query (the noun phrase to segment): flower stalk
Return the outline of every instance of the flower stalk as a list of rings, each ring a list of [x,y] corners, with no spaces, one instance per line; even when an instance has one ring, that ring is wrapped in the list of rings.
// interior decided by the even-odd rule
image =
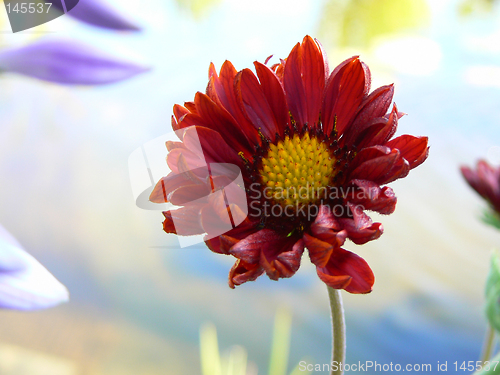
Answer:
[[[490,324],[488,324],[488,328],[486,333],[481,355],[481,362],[485,363],[483,362],[489,361],[492,355],[494,344],[495,332],[493,328]]]
[[[346,348],[346,332],[344,312],[341,294],[340,290],[331,288],[332,287],[327,286],[330,302],[332,322],[332,335],[333,341],[332,345],[333,349],[332,352],[332,364],[336,364],[338,366],[332,366],[331,375],[344,375],[343,366],[345,362]]]

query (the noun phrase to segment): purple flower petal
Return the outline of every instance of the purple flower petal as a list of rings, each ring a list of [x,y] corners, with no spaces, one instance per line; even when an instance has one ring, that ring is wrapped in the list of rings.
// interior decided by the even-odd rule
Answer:
[[[0,224],[0,273],[2,272],[17,271],[25,269],[25,263],[17,256],[17,252],[16,248],[19,248],[20,246],[13,236],[4,228]]]
[[[19,48],[0,51],[0,70],[12,72],[52,82],[67,84],[82,84],[86,85],[105,84],[120,81],[149,70],[149,68],[130,62],[122,61],[82,43],[77,41],[61,40],[44,40]]]
[[[6,308],[20,310],[33,310],[51,307],[60,303],[68,301],[69,297],[67,289],[39,263],[30,255],[23,250],[12,236],[0,225],[0,266],[5,260],[12,261],[14,258],[18,268],[13,267],[11,270],[0,269],[0,308]]]
[[[138,31],[141,29],[140,28],[114,9],[103,0],[79,0],[75,6],[75,1],[66,0],[66,7],[69,15],[80,21],[96,26],[115,30]],[[60,7],[56,1],[52,4],[59,9]],[[59,10],[64,13],[64,8]]]

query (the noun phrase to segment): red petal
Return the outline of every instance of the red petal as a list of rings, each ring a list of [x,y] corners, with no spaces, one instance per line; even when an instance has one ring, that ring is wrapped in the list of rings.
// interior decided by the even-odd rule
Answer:
[[[394,93],[394,85],[392,84],[390,85],[382,86],[373,91],[370,95],[365,98],[358,114],[357,113],[356,121],[365,122],[372,118],[384,116],[387,112],[392,101]]]
[[[315,220],[311,226],[311,231],[315,234],[313,235],[319,236],[327,234],[331,230],[339,231],[342,229],[335,217],[331,211],[330,207],[325,205],[320,205],[319,212]],[[318,237],[318,238],[326,239],[322,237]]]
[[[389,183],[394,181],[400,178],[404,178],[408,175],[410,170],[410,166],[407,160],[403,158],[399,158],[392,168],[384,175],[373,181],[380,185]]]
[[[306,123],[307,115],[307,108],[305,92],[302,82],[302,51],[300,43],[297,43],[290,53],[287,59],[287,62],[284,68],[284,75],[283,80],[286,97],[286,99],[290,112],[298,126],[300,128]]]
[[[220,77],[217,77],[215,70],[211,71],[214,89],[219,100],[227,111],[233,117],[235,121],[249,140],[251,144],[256,144],[260,141],[257,133],[250,122],[243,113],[240,105],[236,97],[234,86],[234,82],[237,72],[231,62],[225,61],[221,68]]]
[[[353,170],[355,169],[363,163],[368,160],[387,155],[391,152],[390,148],[383,146],[373,146],[361,149],[357,154],[355,158],[350,165],[350,169]]]
[[[207,164],[214,163],[230,163],[242,167],[242,161],[235,150],[228,145],[220,133],[205,127],[193,126],[186,130],[183,140],[186,147],[190,150],[196,153],[202,152],[202,156]]]
[[[163,214],[165,218],[164,222],[163,223],[163,230],[167,233],[171,233],[176,234],[176,230],[173,222],[172,219],[170,211],[164,211]]]
[[[237,243],[230,249],[229,253],[238,258],[249,264],[259,264],[260,258],[261,248],[266,244],[265,233],[270,232],[275,233],[270,230],[262,230],[258,232],[250,235],[246,237]],[[264,233],[260,232],[265,231]]]
[[[281,277],[289,277],[294,274],[299,267],[304,245],[302,240],[292,237],[285,237],[270,229],[263,229],[248,236],[239,242],[230,249],[230,254],[250,264],[259,264],[264,267],[269,277],[276,280]]]
[[[371,83],[371,73],[369,68],[368,65],[363,62],[361,62],[364,74],[365,87],[364,88],[364,96],[368,95],[369,91],[370,93]]]
[[[171,125],[173,130],[176,131],[180,129],[180,128],[177,121],[173,115],[171,117]]]
[[[214,78],[214,83],[215,89],[219,98],[223,104],[226,109],[235,117],[236,111],[238,108],[236,101],[234,99],[234,93],[233,89],[234,79],[237,73],[237,71],[234,67],[230,61],[226,60],[223,64],[220,71],[220,77],[218,77],[214,66],[210,73],[212,74],[211,78]]]
[[[336,243],[331,243],[323,241],[306,233],[303,234],[303,238],[305,246],[308,250],[310,258],[312,263],[319,267],[323,267],[327,264],[334,249],[339,248],[345,241],[347,235],[347,231],[342,231],[342,236],[341,241],[337,240]]]
[[[210,240],[210,246],[216,246],[217,252],[228,255],[231,248],[233,246],[242,239],[254,233],[258,230],[257,228],[258,222],[253,222],[246,218],[243,222],[236,226],[236,228],[232,229],[226,233],[218,237],[216,237]],[[201,219],[202,225],[206,230],[206,228],[203,215]],[[207,241],[208,237],[207,235],[205,239]]]
[[[209,82],[207,86],[206,93],[210,98],[211,99],[219,105],[224,107],[224,103],[221,101],[217,92],[216,83],[215,83],[218,78],[217,72],[213,63],[210,63],[209,68]]]
[[[293,276],[299,268],[302,255],[304,248],[304,240],[291,237],[285,239],[281,236],[275,234],[276,238],[274,245],[266,246],[263,248],[260,259],[260,263],[270,279],[277,280],[280,278],[287,278]]]
[[[364,162],[359,165],[350,175],[350,179],[356,179],[369,180],[377,182],[382,179],[389,173],[399,160],[405,160],[400,158],[400,154],[398,150],[394,149],[389,154],[371,159]]]
[[[397,108],[394,104],[392,112],[387,116],[375,118],[369,123],[364,125],[363,129],[353,142],[359,148],[369,147],[375,145],[383,145],[394,135],[397,129],[398,121],[402,114],[403,113],[397,111]]]
[[[214,102],[219,106],[221,107],[225,107],[224,106],[218,96],[216,91],[214,81],[214,77],[210,77],[209,82],[206,89],[206,95]],[[213,65],[212,62],[211,65]]]
[[[168,176],[164,177],[158,182],[150,195],[149,200],[154,203],[163,203],[168,202],[168,194],[169,194],[176,189],[187,184],[192,184],[192,181],[187,178],[184,174],[180,174],[170,173]]]
[[[220,241],[220,248],[223,253],[228,255],[230,254],[229,252],[231,248],[232,247],[238,242],[242,239],[231,237],[225,234],[219,237]]]
[[[209,127],[207,120],[202,118],[197,114],[190,112],[180,118],[179,119],[177,124],[173,127],[174,131],[186,128],[192,126],[204,126]]]
[[[331,287],[337,289],[344,289],[351,293],[362,294],[371,292],[374,281],[374,276],[372,271],[364,259],[353,253],[338,247],[332,255],[328,263],[325,267],[317,267],[317,273],[321,280]]]
[[[332,275],[325,273],[323,269],[319,270],[321,269],[316,268],[319,277],[325,284],[334,289],[345,289],[347,286],[351,281],[351,276],[345,275],[340,276],[336,275]]]
[[[351,127],[346,132],[345,137],[346,135],[345,144],[348,145],[352,145],[360,134],[372,124],[374,119],[384,116],[387,112],[393,97],[394,89],[393,85],[389,85],[387,86],[383,86],[377,89],[364,99]]]
[[[204,236],[204,241],[208,248],[212,251],[219,254],[224,254],[224,253],[221,248],[220,237],[208,238],[208,236]]]
[[[259,265],[248,264],[243,261],[238,259],[230,270],[228,280],[229,285],[233,290],[237,286],[242,284],[248,281],[252,281],[256,280],[259,276],[263,274],[264,272],[263,268]]]
[[[392,189],[388,187],[381,188],[379,185],[371,181],[361,180],[353,180],[352,183],[357,187],[353,192],[349,201],[356,205],[360,205],[365,209],[375,211],[384,214],[390,214],[394,212],[397,203],[397,199]]]
[[[403,135],[386,143],[387,147],[398,149],[400,152],[402,157],[406,159],[409,163],[411,169],[415,168],[423,162],[427,158],[429,149],[428,146],[428,137],[417,137],[409,135]]]
[[[200,211],[202,207],[197,205],[188,206],[182,207],[176,210],[172,210],[164,212],[163,213],[165,217],[164,226],[164,231],[168,233],[173,233],[185,236],[203,234],[204,231],[200,224],[199,217],[200,219]]]
[[[198,184],[200,185],[189,185],[180,187],[172,192],[168,197],[169,202],[175,205],[180,206],[188,204],[196,200],[201,203],[199,200],[204,198],[203,202],[207,202],[208,195],[212,192],[210,186]]]
[[[217,77],[218,76],[217,73],[215,66],[212,62],[211,62],[209,66],[209,79],[213,77]]]
[[[170,141],[166,141],[166,147],[169,152],[177,148],[185,149],[184,148],[184,146],[182,142]]]
[[[275,73],[277,77],[283,85],[284,75],[284,71],[287,59],[286,58],[284,59],[280,59],[280,63],[278,64],[273,65],[271,68]]]
[[[316,38],[314,39],[316,43],[317,44],[322,56],[323,56],[324,65],[325,81],[326,82],[330,74],[328,60],[326,52],[321,44]]]
[[[363,126],[363,129],[352,142],[359,150],[364,148],[371,147],[378,144],[374,140],[377,135],[387,127],[388,119],[384,117],[379,117],[373,119],[368,123]]]
[[[328,260],[332,250],[343,245],[348,234],[341,226],[331,211],[330,207],[323,205],[320,207],[318,215],[310,228],[312,236],[306,233],[305,232],[303,237],[312,262],[317,265],[324,266]]]
[[[219,106],[206,95],[202,93],[198,92],[195,97],[195,102],[200,116],[206,121],[202,125],[216,131],[221,134],[226,141],[239,151],[246,150],[253,151],[252,140],[251,142],[252,137],[239,126],[225,109]],[[257,132],[252,129],[253,134]]]
[[[207,234],[207,238],[211,238],[218,237],[225,234],[233,229],[233,228],[227,208],[224,209],[224,213],[219,211],[211,205],[207,205],[201,210],[200,223],[204,230]]]
[[[402,157],[397,149],[392,149],[390,153],[377,157],[377,153],[381,153],[384,150],[389,150],[389,148],[384,146],[374,146],[362,150],[355,159],[351,168],[355,170],[348,175],[350,179],[370,180],[380,185],[388,183],[400,178],[406,177],[408,175],[410,168],[409,163]],[[371,156],[373,158],[365,161],[362,160],[370,158]]]
[[[306,106],[306,114],[305,123],[308,123],[311,128],[318,122],[322,103],[324,87],[325,87],[325,65],[321,51],[317,44],[310,36],[306,36],[303,40],[301,48],[302,48],[302,81],[304,89]]]
[[[378,238],[383,234],[383,226],[379,223],[373,223],[370,217],[363,212],[362,207],[348,203],[348,206],[354,218],[340,218],[338,219],[342,226],[348,233],[348,238],[356,244],[360,245]]]
[[[177,120],[179,121],[182,117],[189,113],[190,113],[190,111],[181,105],[175,104],[173,108],[173,112],[176,119]]]
[[[494,206],[496,210],[499,210],[500,204],[500,168],[494,168],[483,160],[477,162],[476,170],[472,170],[467,167],[462,167],[461,170],[463,175],[471,187],[476,190],[477,193],[487,200]]]
[[[198,115],[197,109],[195,103],[191,101],[189,101],[184,103],[184,107],[188,110],[189,110],[190,113],[194,115]]]
[[[318,123],[325,83],[325,65],[321,50],[314,40],[307,35],[303,40],[302,44],[297,44],[291,52],[284,68],[284,75],[283,79],[287,102],[291,113],[299,128],[306,124],[313,128]]]
[[[195,170],[201,168],[207,169],[206,163],[200,156],[193,152],[185,148],[184,144],[182,147],[177,147],[171,150],[168,154],[166,160],[168,165],[172,172],[177,173],[181,173]]]
[[[490,166],[485,160],[480,160],[477,164],[477,178],[483,185],[488,187],[491,191],[493,193],[497,194],[500,189],[500,175],[499,170]]]
[[[467,181],[479,194],[488,199],[498,191],[500,187],[500,182],[497,175],[498,174],[485,160],[480,160],[477,164],[476,170],[473,170],[468,167],[461,167],[461,171],[464,177]]]
[[[270,106],[256,77],[250,69],[245,69],[238,73],[235,79],[235,84],[237,97],[240,101],[255,129],[261,130],[263,134],[267,136],[274,143],[276,133],[279,133],[279,128]]]
[[[398,123],[399,113],[395,104],[394,104],[391,112],[388,117],[387,123],[382,127],[380,129],[377,133],[368,135],[371,139],[369,145],[383,144],[389,140],[396,132]]]
[[[258,223],[253,223],[249,226],[242,225],[243,223],[238,226],[232,230],[221,236],[220,237],[221,249],[225,254],[229,254],[232,247],[241,240],[254,233],[258,231],[257,226]]]
[[[324,132],[329,135],[335,129],[339,136],[343,134],[347,127],[350,123],[363,100],[365,87],[365,73],[362,65],[358,57],[354,57],[339,69],[333,72],[328,81],[325,91],[322,110]]]
[[[256,61],[254,65],[264,93],[271,108],[274,114],[274,116],[278,124],[278,133],[283,139],[285,127],[290,127],[290,118],[282,85],[281,84],[278,78],[273,71],[266,66]]]
[[[479,191],[480,187],[480,182],[477,175],[477,172],[471,169],[470,167],[466,166],[461,166],[460,169],[463,176],[471,187],[475,190],[482,195],[484,193]]]

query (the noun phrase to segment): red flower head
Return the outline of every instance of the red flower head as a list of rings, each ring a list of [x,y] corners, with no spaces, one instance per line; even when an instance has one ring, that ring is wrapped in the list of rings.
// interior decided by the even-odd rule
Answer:
[[[485,161],[481,160],[477,162],[476,170],[473,170],[466,166],[462,166],[461,169],[462,174],[472,188],[487,201],[496,212],[500,215],[500,167],[494,168]]]
[[[391,188],[381,186],[402,177],[425,160],[428,154],[428,138],[403,135],[393,139],[401,113],[395,106],[387,113],[393,97],[393,85],[383,86],[370,93],[370,71],[356,56],[344,61],[330,73],[325,55],[319,42],[307,36],[295,46],[286,60],[271,67],[255,61],[256,76],[249,68],[238,72],[228,60],[224,63],[218,75],[212,63],[209,70],[210,80],[205,94],[197,92],[193,102],[174,106],[173,126],[182,142],[167,142],[167,162],[172,172],[158,182],[150,197],[151,201],[161,203],[168,201],[182,207],[165,213],[164,228],[165,232],[189,235],[207,233],[205,243],[214,252],[234,256],[237,260],[229,274],[229,285],[233,288],[265,273],[273,280],[292,276],[298,269],[303,251],[307,248],[311,261],[316,265],[318,275],[328,286],[354,293],[369,293],[375,280],[371,269],[361,257],[342,248],[347,238],[358,245],[379,238],[383,230],[381,223],[373,223],[366,210],[389,214],[395,210],[396,198]],[[243,202],[233,203],[229,198],[237,195],[246,192]],[[221,172],[214,171],[214,166],[238,166]],[[242,182],[231,184],[239,174]],[[216,230],[231,224],[224,233]]]

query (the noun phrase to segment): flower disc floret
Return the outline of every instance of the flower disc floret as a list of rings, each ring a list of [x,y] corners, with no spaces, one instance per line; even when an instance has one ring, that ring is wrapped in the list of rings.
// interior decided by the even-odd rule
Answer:
[[[308,131],[301,136],[295,134],[277,142],[277,144],[270,144],[267,154],[261,161],[262,166],[259,171],[261,178],[265,197],[277,204],[296,207],[316,203],[326,191],[331,180],[338,172],[335,166],[336,159],[325,142],[314,136],[310,136]]]

